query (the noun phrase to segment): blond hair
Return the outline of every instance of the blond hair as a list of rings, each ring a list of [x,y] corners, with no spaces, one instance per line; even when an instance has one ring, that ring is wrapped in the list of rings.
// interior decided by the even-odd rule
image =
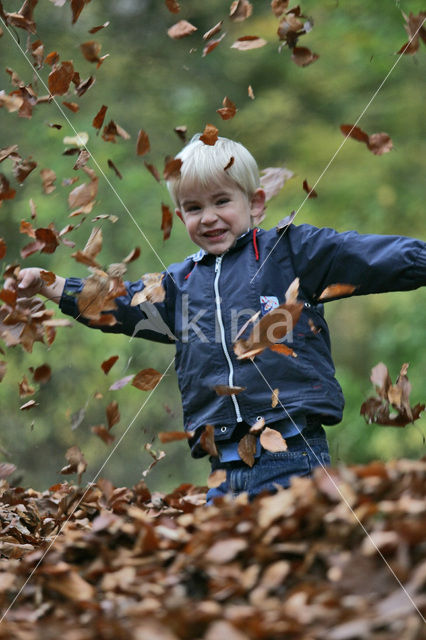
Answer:
[[[196,134],[186,146],[175,156],[182,161],[180,176],[167,182],[167,186],[174,203],[179,207],[179,194],[182,188],[189,188],[193,185],[199,185],[203,188],[207,188],[212,184],[221,184],[225,181],[233,181],[250,199],[260,186],[259,170],[256,161],[248,150],[240,143],[220,136],[214,145],[207,145],[199,139],[201,134]]]

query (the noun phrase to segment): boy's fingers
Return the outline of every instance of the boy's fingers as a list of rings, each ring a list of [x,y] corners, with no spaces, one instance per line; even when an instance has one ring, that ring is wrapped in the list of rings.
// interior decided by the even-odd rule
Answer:
[[[4,282],[4,288],[10,290],[16,290],[16,281],[12,278],[8,277]]]

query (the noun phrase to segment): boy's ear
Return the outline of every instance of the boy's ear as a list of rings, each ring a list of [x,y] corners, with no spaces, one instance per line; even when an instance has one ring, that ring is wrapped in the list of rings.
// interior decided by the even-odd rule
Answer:
[[[251,214],[253,226],[260,224],[265,217],[265,207],[266,195],[264,189],[258,188],[253,195],[251,201]]]
[[[176,208],[175,211],[175,213],[180,220],[185,224],[183,216],[181,211],[180,210]]]

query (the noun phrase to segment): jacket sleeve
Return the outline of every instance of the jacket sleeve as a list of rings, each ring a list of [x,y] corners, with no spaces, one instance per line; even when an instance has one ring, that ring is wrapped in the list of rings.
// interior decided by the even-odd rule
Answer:
[[[353,295],[360,295],[401,290],[410,290],[426,285],[426,243],[416,239],[400,236],[372,235],[361,235],[354,231],[339,233],[329,228],[318,228],[308,225],[292,226],[287,231],[289,247],[296,275],[300,277],[301,286],[304,292],[315,300],[327,286],[340,283],[356,285]]]
[[[78,294],[82,291],[85,280],[78,278],[67,278],[59,305],[62,312],[73,317],[80,322],[91,328],[95,328],[107,333],[122,333],[134,337],[141,337],[158,342],[172,344],[175,340],[173,332],[173,313],[174,285],[170,276],[166,273],[163,279],[163,285],[166,291],[165,301],[158,303],[144,302],[136,306],[131,306],[131,301],[135,293],[141,291],[144,287],[142,280],[134,282],[125,282],[126,294],[115,298],[116,309],[102,313],[111,313],[117,318],[117,323],[111,326],[105,325],[99,325],[83,316],[78,308],[77,302]]]

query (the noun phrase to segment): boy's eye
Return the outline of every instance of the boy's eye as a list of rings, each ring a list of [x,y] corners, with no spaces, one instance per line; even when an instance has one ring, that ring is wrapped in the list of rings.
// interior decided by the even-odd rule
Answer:
[[[195,205],[190,205],[186,207],[186,211],[189,212],[194,212],[199,210],[200,208],[199,206],[194,204]]]
[[[217,202],[218,205],[226,204],[230,202],[230,199],[227,197],[221,197]]]

